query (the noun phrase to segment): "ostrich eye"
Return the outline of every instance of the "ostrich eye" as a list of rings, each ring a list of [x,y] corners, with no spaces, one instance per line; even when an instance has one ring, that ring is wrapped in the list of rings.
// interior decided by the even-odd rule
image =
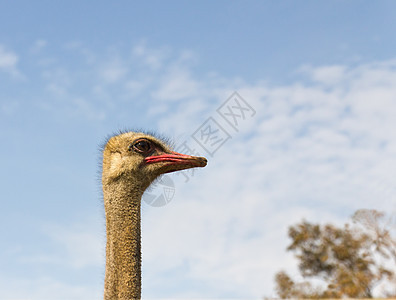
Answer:
[[[137,152],[144,153],[146,153],[150,151],[152,147],[150,142],[146,140],[139,140],[133,144],[132,147],[129,147],[129,150],[133,150],[131,148]]]

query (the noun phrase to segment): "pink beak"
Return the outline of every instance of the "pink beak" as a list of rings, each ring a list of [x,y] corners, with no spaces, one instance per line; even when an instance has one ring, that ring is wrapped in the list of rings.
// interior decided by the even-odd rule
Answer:
[[[205,167],[207,163],[207,159],[203,157],[192,156],[179,153],[175,152],[171,152],[171,154],[166,153],[154,156],[150,156],[145,158],[144,160],[147,164],[161,162],[167,162],[171,164],[179,165],[183,165],[185,164],[190,165],[193,167]]]

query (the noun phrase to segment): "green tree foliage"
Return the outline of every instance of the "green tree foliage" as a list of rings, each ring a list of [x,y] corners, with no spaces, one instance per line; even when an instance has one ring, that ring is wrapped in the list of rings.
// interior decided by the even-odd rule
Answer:
[[[359,210],[352,216],[353,226],[346,224],[341,228],[330,224],[324,225],[314,224],[304,221],[289,228],[288,234],[292,241],[287,250],[294,252],[299,262],[299,269],[302,276],[308,280],[301,282],[296,282],[286,273],[282,271],[276,274],[275,278],[277,295],[281,298],[341,298],[345,297],[356,298],[372,298],[374,288],[381,283],[388,283],[388,287],[396,287],[396,276],[395,272],[396,262],[396,240],[391,236],[392,218],[386,218],[384,214],[373,210]],[[386,297],[396,296],[396,290],[383,290],[381,296]],[[312,279],[324,283],[314,285]]]

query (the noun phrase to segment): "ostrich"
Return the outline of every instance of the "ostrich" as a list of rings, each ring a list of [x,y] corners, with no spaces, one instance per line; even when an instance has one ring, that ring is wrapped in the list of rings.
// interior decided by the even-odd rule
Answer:
[[[161,174],[197,167],[204,167],[208,163],[205,158],[186,155],[171,151],[169,146],[163,141],[148,134],[137,132],[127,132],[111,137],[107,142],[103,150],[102,180],[104,204],[106,219],[106,233],[107,237],[106,248],[106,261],[104,295],[104,299],[139,299],[141,295],[141,198],[146,188]]]

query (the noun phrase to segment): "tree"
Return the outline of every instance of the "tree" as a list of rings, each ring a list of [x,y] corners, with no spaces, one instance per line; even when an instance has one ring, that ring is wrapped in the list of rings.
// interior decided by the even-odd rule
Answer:
[[[385,219],[385,214],[372,210],[359,210],[352,216],[353,226],[346,224],[341,228],[328,224],[324,225],[314,224],[304,221],[289,228],[288,234],[292,241],[287,250],[293,251],[299,262],[299,269],[302,276],[307,279],[315,279],[323,284],[314,285],[311,281],[296,282],[291,279],[288,274],[282,271],[276,274],[275,278],[277,295],[281,298],[340,298],[344,297],[359,298],[373,298],[373,289],[381,283],[387,283],[391,286],[396,286],[396,276],[395,272],[396,260],[396,240],[392,237],[390,229],[392,218]],[[383,290],[382,297],[396,296],[396,292]]]

